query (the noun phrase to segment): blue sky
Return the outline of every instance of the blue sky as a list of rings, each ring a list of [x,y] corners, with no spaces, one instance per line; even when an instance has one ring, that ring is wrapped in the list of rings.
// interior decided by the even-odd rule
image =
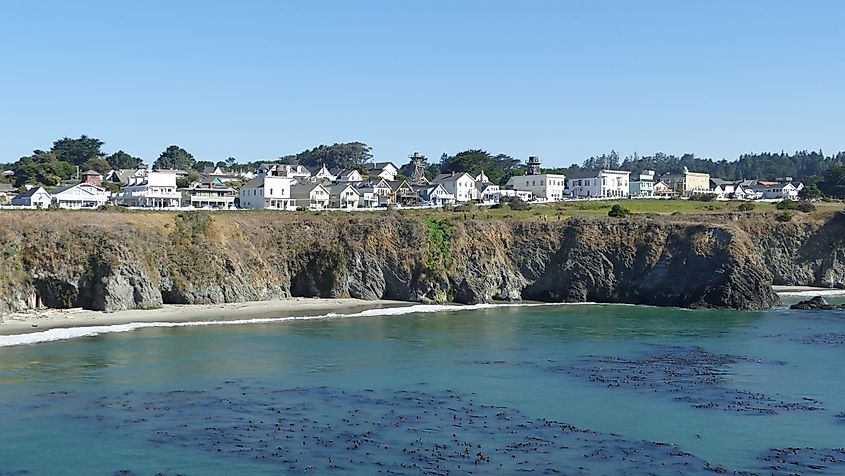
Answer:
[[[578,1],[317,1],[96,1],[60,2],[9,0],[0,5],[0,162],[11,162],[37,148],[47,149],[58,137],[86,134],[102,139],[108,152],[122,149],[151,163],[168,144],[182,145],[200,160],[222,160],[231,155],[242,161],[270,159],[321,144],[357,140],[370,144],[377,159],[402,162],[414,150],[433,158],[473,147],[522,158],[538,153],[547,165],[567,165],[614,149],[622,154],[663,152],[733,159],[743,152],[818,149],[828,153],[845,148],[845,47],[841,34],[845,2],[833,1]]]

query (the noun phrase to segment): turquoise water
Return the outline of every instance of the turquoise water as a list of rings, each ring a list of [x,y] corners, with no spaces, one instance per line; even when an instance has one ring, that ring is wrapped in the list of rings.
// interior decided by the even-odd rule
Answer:
[[[765,312],[695,311],[627,306],[568,305],[521,307],[220,326],[152,328],[0,349],[0,473],[63,474],[242,474],[247,473],[376,474],[512,473],[521,470],[594,474],[636,473],[693,474],[718,466],[767,474],[775,470],[837,474],[845,470],[845,418],[845,312],[801,312],[782,309]]]

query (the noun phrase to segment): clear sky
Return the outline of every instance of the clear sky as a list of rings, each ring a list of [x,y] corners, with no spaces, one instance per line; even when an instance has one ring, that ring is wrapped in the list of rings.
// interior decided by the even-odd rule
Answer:
[[[182,145],[199,160],[219,161],[231,155],[242,161],[270,159],[325,143],[359,140],[370,144],[377,159],[402,162],[414,150],[432,157],[476,147],[521,158],[538,153],[547,165],[566,165],[615,149],[621,154],[662,152],[732,159],[745,152],[809,149],[830,153],[845,148],[845,1],[532,1],[457,0],[424,2],[347,0],[199,1],[63,1],[7,0],[0,9],[0,162],[11,162],[37,148],[48,149],[56,138],[86,134],[104,140],[107,153],[122,149],[151,163],[168,144]]]

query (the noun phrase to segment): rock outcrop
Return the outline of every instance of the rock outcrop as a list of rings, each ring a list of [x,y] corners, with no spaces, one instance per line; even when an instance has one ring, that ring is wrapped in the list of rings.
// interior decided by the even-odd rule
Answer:
[[[766,309],[780,302],[771,289],[771,284],[845,286],[845,250],[842,246],[843,216],[819,222],[779,223],[766,217],[714,218],[571,219],[563,222],[472,220],[425,220],[392,213],[357,215],[345,217],[262,212],[224,213],[17,212],[0,214],[0,314],[42,306],[59,308],[78,307],[106,311],[157,307],[164,303],[224,303],[299,296],[471,303],[526,300],[572,302],[591,301],[699,308]]]
[[[797,310],[826,310],[845,309],[845,305],[834,305],[829,303],[826,299],[821,296],[816,296],[808,300],[801,301],[790,306],[790,309]]]

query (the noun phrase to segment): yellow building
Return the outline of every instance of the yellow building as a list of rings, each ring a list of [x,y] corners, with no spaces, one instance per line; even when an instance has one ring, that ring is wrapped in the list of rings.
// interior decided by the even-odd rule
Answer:
[[[697,193],[708,193],[710,190],[710,177],[708,173],[704,173],[690,172],[685,166],[683,173],[669,174],[665,175],[662,179],[672,190],[674,194],[687,197]]]

